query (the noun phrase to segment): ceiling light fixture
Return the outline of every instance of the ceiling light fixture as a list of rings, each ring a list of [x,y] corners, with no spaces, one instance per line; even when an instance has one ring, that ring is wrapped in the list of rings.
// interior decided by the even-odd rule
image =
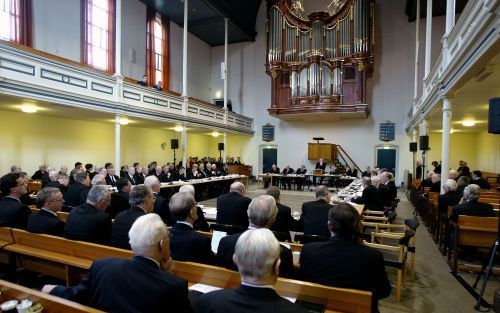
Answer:
[[[465,120],[467,121],[463,121],[462,124],[462,125],[466,127],[470,127],[474,126],[476,122],[473,120]]]
[[[25,104],[20,107],[21,111],[25,113],[36,113],[38,109],[37,108],[37,107],[33,105]]]
[[[129,124],[129,120],[127,118],[121,117],[119,121],[120,125],[127,125]]]
[[[213,132],[211,135],[214,137],[218,137],[220,134],[217,132]]]
[[[182,132],[183,131],[183,127],[181,126],[177,126],[173,128],[174,130],[174,131],[178,132]]]

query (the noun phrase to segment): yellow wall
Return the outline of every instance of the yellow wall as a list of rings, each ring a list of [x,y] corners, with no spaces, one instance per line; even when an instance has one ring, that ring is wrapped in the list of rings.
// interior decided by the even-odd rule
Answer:
[[[0,157],[0,173],[3,174],[9,171],[12,164],[20,164],[25,172],[31,175],[38,169],[38,165],[42,163],[53,165],[58,169],[62,165],[67,165],[70,169],[76,161],[102,166],[106,162],[114,162],[114,125],[110,123],[68,119],[7,111],[0,111],[0,141],[2,145]],[[171,130],[142,128],[129,125],[121,127],[121,156],[122,164],[131,164],[139,161],[143,166],[154,160],[161,164],[173,161],[173,152],[170,148],[170,139],[177,138],[181,142],[181,134]],[[202,156],[218,157],[217,142],[222,142],[222,137],[214,138],[206,134],[187,134],[187,156]],[[246,138],[241,136],[228,136],[228,154],[240,156],[244,142],[238,138]],[[176,152],[177,163],[182,160],[182,153],[179,148]],[[162,143],[166,143],[165,149],[161,148]]]
[[[489,134],[486,130],[477,134],[477,144],[479,148],[477,155],[477,160],[481,170],[486,171],[500,173],[500,135]]]

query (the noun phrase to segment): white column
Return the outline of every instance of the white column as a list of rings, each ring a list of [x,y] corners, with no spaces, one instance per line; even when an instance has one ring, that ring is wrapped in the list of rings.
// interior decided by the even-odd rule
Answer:
[[[416,151],[412,153],[413,164],[412,166],[413,174],[413,178],[416,179],[416,163],[417,151]],[[418,132],[416,127],[414,127],[412,133],[412,142],[418,142],[417,138],[417,134]]]
[[[187,143],[187,124],[184,123],[182,133],[181,140],[182,158],[182,162],[183,166],[187,169]]]
[[[415,66],[414,87],[414,105],[416,105],[416,101],[418,93],[419,71],[419,57],[420,35],[420,29],[419,31],[420,25],[420,5],[421,1],[417,0],[416,19],[416,31],[415,52]]]
[[[118,113],[115,116],[115,169],[118,169],[118,173],[121,166],[120,154],[121,150],[121,126],[120,121],[121,117]]]
[[[446,11],[446,28],[445,35],[448,35],[451,31],[452,30],[455,23],[455,8],[456,0],[447,0]]]
[[[227,146],[227,134],[225,129],[224,132],[223,138],[224,148],[222,158],[223,158],[222,163],[225,163],[226,161],[226,157],[227,153],[226,152],[228,147]]]
[[[425,80],[430,72],[431,66],[431,51],[432,29],[432,0],[427,0],[426,26],[426,36],[425,57],[425,73],[424,78]]]
[[[116,4],[115,9],[116,9],[115,16],[116,20],[115,39],[115,76],[122,76],[121,67],[122,63],[121,58],[122,39],[121,41],[122,27],[122,1],[120,0],[116,0]]]
[[[228,59],[227,61],[228,53],[228,18],[224,18],[225,30],[225,36],[224,57],[224,103],[224,107],[223,105],[224,110],[227,110],[227,83],[228,63]],[[224,152],[225,154],[225,149]]]
[[[427,121],[424,116],[419,127],[421,127],[420,128],[419,132],[420,136],[426,136],[427,134]],[[424,169],[422,174],[422,179],[424,179],[427,171],[427,162],[426,155],[427,151],[422,151],[422,161]]]
[[[442,125],[443,123],[442,136],[442,154],[441,177],[441,193],[443,193],[443,187],[445,182],[448,177],[448,173],[450,166],[449,162],[450,152],[450,134],[451,128],[452,106],[452,97],[446,96],[443,99],[443,109],[442,107],[443,114],[443,118]]]
[[[187,98],[188,93],[187,92],[187,46],[188,24],[188,0],[184,0],[184,19],[183,40],[183,62],[182,66],[183,74],[183,86],[182,97]]]

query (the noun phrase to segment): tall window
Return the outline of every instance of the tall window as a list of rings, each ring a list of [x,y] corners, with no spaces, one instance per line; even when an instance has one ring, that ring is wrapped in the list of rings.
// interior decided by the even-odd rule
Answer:
[[[147,37],[146,76],[147,74],[149,84],[157,84],[160,80],[163,84],[163,89],[169,89],[169,46],[168,42],[169,38],[169,20],[165,18],[148,7],[147,16]]]
[[[31,46],[32,41],[31,18],[31,0],[0,0],[0,39],[3,40],[16,42],[24,45]]]
[[[115,17],[114,0],[82,0],[82,37],[83,41],[82,48],[82,62],[97,68],[107,71],[114,72],[114,35]]]

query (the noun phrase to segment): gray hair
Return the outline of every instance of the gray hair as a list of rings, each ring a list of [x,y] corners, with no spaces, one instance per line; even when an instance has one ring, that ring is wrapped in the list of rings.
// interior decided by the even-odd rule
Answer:
[[[459,175],[458,171],[454,170],[455,169],[451,169],[449,172],[448,177],[451,179],[456,179]]]
[[[380,184],[381,181],[380,177],[379,177],[376,175],[372,176],[371,177],[371,184],[376,187]]]
[[[194,198],[195,194],[195,190],[193,185],[187,184],[189,185],[184,185],[180,187],[179,192],[185,192],[190,193]]]
[[[248,230],[241,235],[237,241],[235,249],[235,254],[238,270],[243,281],[256,281],[261,280],[269,276],[273,273],[273,267],[280,256],[280,247],[278,242],[273,233],[267,229],[258,229],[254,230]]]
[[[92,180],[92,185],[105,185],[107,184],[104,175],[98,174],[94,176]]]
[[[321,199],[329,195],[329,192],[327,187],[325,186],[319,186],[315,189],[315,193],[316,199]]]
[[[158,178],[156,176],[152,175],[151,176],[147,176],[144,181],[144,185],[148,186],[149,187],[153,190],[156,186],[156,185],[160,183]]]
[[[250,223],[258,227],[262,227],[269,226],[275,220],[277,213],[276,201],[273,196],[267,195],[262,195],[253,199],[249,205],[247,212]]]
[[[455,180],[451,179],[447,179],[445,182],[444,187],[445,187],[449,190],[454,191],[457,189],[457,182]]]
[[[245,192],[245,185],[243,183],[239,182],[235,182],[230,185],[230,192],[236,192],[241,195],[242,194]]]
[[[63,173],[58,173],[58,177],[57,178],[58,180],[63,179],[69,179],[68,175]]]
[[[163,222],[159,215],[151,213],[142,216],[136,219],[129,232],[129,242],[132,250],[135,255],[144,256],[148,256],[152,254],[153,249],[156,249],[160,241],[168,238],[169,234],[167,227]]]
[[[83,171],[79,171],[75,173],[74,176],[75,181],[82,183],[86,180],[88,176],[89,176],[87,172]]]
[[[45,204],[47,202],[51,201],[55,198],[56,194],[56,193],[60,193],[59,189],[55,187],[45,187],[37,193],[36,201],[36,205],[38,208],[42,208]]]
[[[471,184],[464,188],[464,191],[463,196],[468,200],[475,200],[479,198],[480,196],[480,188],[478,185],[474,184]]]
[[[106,200],[109,196],[110,192],[108,191],[108,187],[105,185],[94,185],[90,190],[87,197],[87,202],[94,204],[98,201]]]
[[[362,178],[362,182],[364,186],[370,186],[372,184],[371,179],[370,177],[366,176]]]
[[[153,195],[151,189],[147,186],[140,184],[141,185],[137,185],[130,191],[129,196],[129,201],[130,205],[140,205],[144,203],[147,199],[148,197],[152,197]]]
[[[58,179],[58,172],[54,170],[52,171],[50,171],[49,174],[49,179],[52,181],[54,181]]]
[[[169,205],[170,212],[172,213],[172,216],[178,220],[185,220],[189,215],[193,207],[196,203],[193,195],[189,192],[183,192],[179,191],[179,192],[173,195],[170,200]]]

